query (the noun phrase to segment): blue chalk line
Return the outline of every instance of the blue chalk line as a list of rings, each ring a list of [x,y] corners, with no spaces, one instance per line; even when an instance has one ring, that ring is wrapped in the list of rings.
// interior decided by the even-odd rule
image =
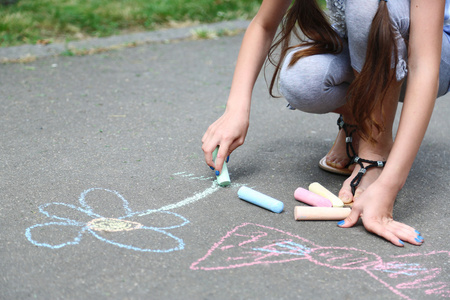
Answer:
[[[82,192],[78,200],[81,206],[77,206],[69,204],[56,202],[48,203],[39,206],[40,213],[52,219],[60,220],[62,222],[50,222],[31,226],[26,229],[25,234],[26,238],[34,245],[42,247],[47,247],[53,249],[58,249],[70,245],[75,245],[79,244],[84,234],[88,233],[95,237],[100,241],[126,249],[144,252],[149,252],[166,253],[184,249],[185,244],[183,240],[166,231],[172,229],[184,226],[190,221],[176,213],[165,211],[151,209],[144,211],[133,212],[129,207],[128,201],[116,191],[102,188],[91,188]],[[118,220],[126,220],[132,217],[136,217],[154,213],[173,215],[181,220],[181,224],[162,227],[140,226],[127,232],[138,230],[152,231],[168,237],[174,240],[177,245],[174,247],[165,249],[151,248],[143,248],[132,245],[121,243],[104,237],[98,234],[96,230],[92,229],[87,222],[82,222],[51,214],[45,209],[51,206],[59,206],[76,210],[83,213],[92,219],[109,219],[96,213],[86,202],[86,195],[95,190],[99,190],[109,192],[115,194],[122,202],[122,206],[126,213],[126,215],[113,219]],[[51,244],[34,240],[32,232],[39,228],[54,227],[56,226],[74,226],[79,228],[77,236],[71,240],[60,244]]]

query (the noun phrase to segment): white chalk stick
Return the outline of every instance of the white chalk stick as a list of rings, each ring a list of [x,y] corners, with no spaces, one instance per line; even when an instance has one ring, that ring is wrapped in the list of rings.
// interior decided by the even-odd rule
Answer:
[[[297,200],[315,207],[332,207],[332,204],[330,200],[317,194],[300,187],[295,190],[294,194],[294,198]]]
[[[222,170],[219,175],[220,176],[216,176],[218,184],[221,186],[226,186],[230,185],[231,181],[230,180],[229,173],[228,171],[226,162],[224,161],[222,168]],[[218,152],[219,147],[218,147],[214,150],[213,155],[213,160],[215,164],[215,162]]]
[[[299,206],[294,207],[294,214],[295,220],[299,221],[308,220],[342,220],[346,218],[351,212],[351,208],[345,207],[319,207]]]
[[[284,203],[271,197],[266,195],[247,187],[243,186],[237,191],[239,198],[246,201],[267,209],[273,212],[277,213],[281,213],[284,207]]]
[[[316,182],[309,184],[309,191],[319,195],[328,199],[331,201],[333,207],[343,207],[344,205],[343,201],[336,196],[320,184]]]

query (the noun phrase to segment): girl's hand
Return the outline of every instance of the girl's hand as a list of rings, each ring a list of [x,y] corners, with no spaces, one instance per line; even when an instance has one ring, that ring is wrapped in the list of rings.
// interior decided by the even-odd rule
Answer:
[[[249,127],[249,115],[247,112],[233,111],[227,111],[223,115],[208,128],[202,139],[202,149],[204,153],[206,162],[212,169],[216,170],[216,175],[221,173],[222,169],[223,163],[228,156],[238,147],[243,144]],[[215,163],[215,165],[212,159],[212,152],[217,148],[215,147],[220,146]]]
[[[350,215],[344,220],[339,222],[338,225],[343,228],[353,227],[361,216],[365,229],[386,239],[395,245],[402,247],[405,241],[414,245],[421,245],[424,241],[419,232],[413,228],[405,224],[393,220],[393,207],[397,193],[392,189],[376,181],[367,188],[354,202]]]

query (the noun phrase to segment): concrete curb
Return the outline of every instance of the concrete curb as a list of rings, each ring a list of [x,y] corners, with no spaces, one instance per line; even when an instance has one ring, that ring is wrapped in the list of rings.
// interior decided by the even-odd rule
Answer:
[[[94,38],[86,40],[76,41],[63,44],[63,43],[43,45],[24,45],[12,47],[0,48],[0,62],[14,62],[32,60],[45,57],[60,55],[69,51],[76,52],[88,53],[98,49],[108,50],[122,47],[139,45],[151,43],[161,43],[192,38],[195,31],[200,30],[214,31],[227,30],[233,31],[240,30],[245,30],[251,21],[243,20],[235,20],[209,24],[203,24],[181,28],[165,29],[161,30],[124,35],[120,35],[102,38]]]

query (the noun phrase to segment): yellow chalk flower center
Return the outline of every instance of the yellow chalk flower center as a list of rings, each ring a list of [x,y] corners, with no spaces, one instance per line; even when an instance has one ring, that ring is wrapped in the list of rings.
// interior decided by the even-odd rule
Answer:
[[[112,218],[98,218],[94,219],[87,223],[88,228],[97,231],[115,232],[135,230],[143,227],[143,225],[139,223],[130,221]]]

